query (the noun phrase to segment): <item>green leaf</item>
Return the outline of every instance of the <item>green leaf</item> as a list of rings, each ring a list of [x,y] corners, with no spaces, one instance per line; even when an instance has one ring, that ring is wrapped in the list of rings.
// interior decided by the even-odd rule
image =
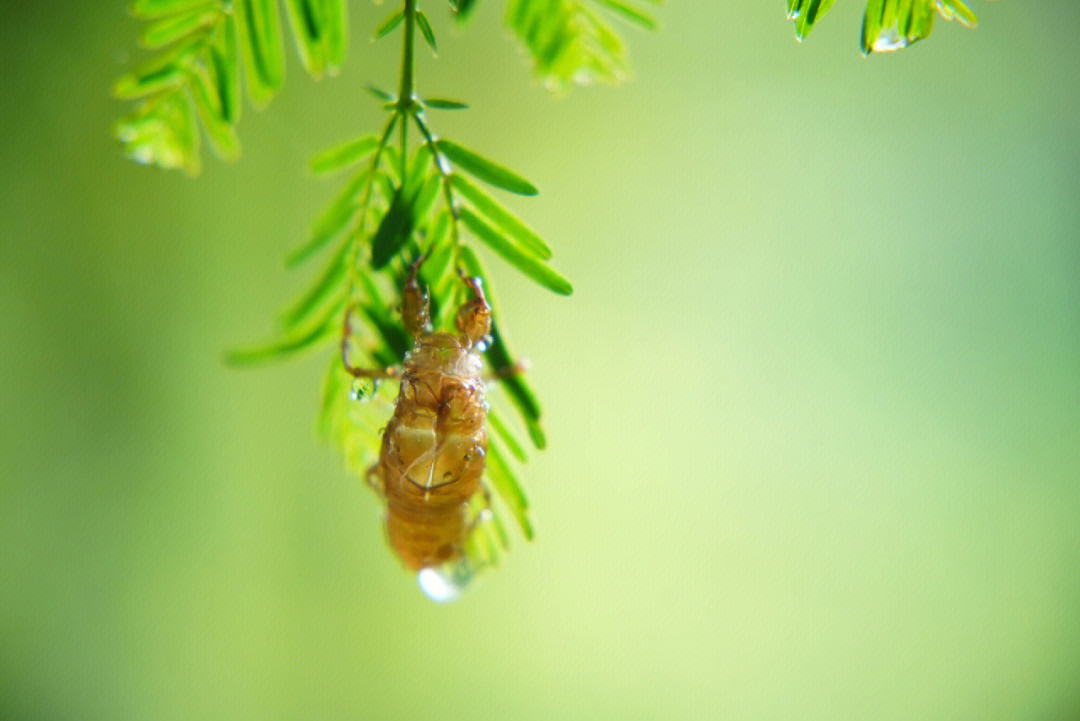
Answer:
[[[531,183],[515,173],[455,143],[445,140],[440,140],[436,143],[439,151],[463,170],[492,185],[514,193],[525,195],[536,195],[538,191]]]
[[[284,78],[284,65],[283,42],[276,0],[234,0],[233,7],[238,20],[241,53],[245,70],[246,83],[251,100],[258,107],[264,106],[282,86]]]
[[[526,275],[541,285],[561,295],[571,295],[573,290],[570,282],[532,253],[525,251],[501,234],[466,207],[461,209],[460,214],[461,219],[477,238],[487,245],[505,260],[517,268]]]
[[[231,125],[235,125],[240,119],[240,80],[239,63],[237,55],[238,35],[235,15],[227,14],[218,34],[210,48],[212,65],[218,89],[224,119]]]
[[[377,98],[388,103],[396,102],[396,96],[373,85],[369,84],[365,86],[365,90]]]
[[[309,171],[315,176],[325,176],[354,166],[370,155],[378,148],[379,140],[375,134],[369,134],[323,150],[312,158],[309,163]]]
[[[379,354],[380,361],[389,365],[400,361],[412,346],[412,340],[400,324],[389,320],[389,313],[379,309],[370,304],[361,304],[361,308],[368,320],[381,336],[389,349],[389,353]]]
[[[129,73],[120,77],[114,84],[112,89],[113,95],[119,99],[128,100],[147,96],[169,88],[181,86],[186,81],[186,74],[184,70],[176,65],[171,64],[140,74]]]
[[[417,24],[425,40],[433,52],[437,55],[437,48],[435,38],[431,27],[428,20],[422,11],[417,10],[415,16]]]
[[[323,48],[326,59],[328,71],[332,74],[337,74],[344,62],[347,50],[348,26],[346,0],[321,0],[322,16],[322,34]]]
[[[351,238],[346,238],[322,273],[314,286],[291,307],[284,312],[281,317],[281,324],[287,328],[295,327],[308,318],[329,299],[333,297],[336,290],[341,287],[347,277],[347,266],[346,259],[348,251],[351,246]]]
[[[150,18],[156,18],[175,13],[179,13],[196,8],[218,6],[217,0],[133,0],[130,6],[131,13],[137,17]]]
[[[243,366],[275,360],[295,353],[310,347],[324,339],[332,336],[338,331],[337,316],[345,305],[345,297],[342,293],[320,320],[306,329],[261,346],[231,351],[225,356],[225,363],[234,366]]]
[[[656,30],[656,22],[652,17],[622,0],[593,0],[629,22],[637,25],[647,30]]]
[[[809,33],[817,22],[831,7],[835,0],[788,0],[788,18],[795,20],[796,34],[801,41]]]
[[[224,160],[235,160],[240,154],[239,142],[234,127],[226,118],[221,98],[224,91],[214,85],[217,78],[204,63],[192,64],[189,73],[191,94],[199,117],[215,152]]]
[[[535,446],[539,449],[546,447],[546,439],[539,422],[541,412],[538,400],[522,374],[515,374],[501,378],[499,382],[506,391],[512,403],[520,413]],[[488,361],[497,372],[514,366],[514,360],[497,321],[493,319],[492,332],[492,340],[487,352]]]
[[[495,443],[489,443],[487,456],[488,462],[488,474],[497,493],[510,510],[520,526],[523,534],[528,540],[532,540],[534,532],[527,515],[528,501],[521,487],[503,456]]]
[[[460,174],[450,175],[450,183],[464,198],[470,202],[477,212],[503,232],[543,259],[550,259],[552,255],[550,248],[536,233],[515,215],[503,206],[494,198]]]
[[[414,229],[413,206],[416,195],[407,195],[400,186],[395,191],[391,205],[384,216],[372,241],[371,267],[377,270],[383,268],[402,248]]]
[[[452,8],[457,16],[458,21],[462,22],[466,21],[476,4],[475,0],[450,0]]]
[[[356,175],[313,224],[308,241],[302,246],[290,253],[285,262],[287,268],[296,268],[316,254],[346,228],[358,208],[357,198],[367,179],[369,173],[365,171]]]
[[[150,49],[159,48],[189,36],[198,31],[209,27],[222,17],[220,8],[212,5],[196,7],[182,13],[166,17],[151,24],[143,32],[141,39],[144,46]]]
[[[467,109],[468,105],[459,101],[447,99],[434,98],[420,100],[422,105],[428,108],[448,110]]]
[[[121,119],[114,127],[114,134],[124,145],[124,155],[130,159],[143,164],[154,165],[164,169],[181,169],[193,176],[200,171],[200,136],[192,103],[186,94],[181,92],[168,92],[142,104],[134,116]]]
[[[926,37],[931,33],[935,16],[935,0],[869,0],[865,11],[861,42],[863,53],[896,51]]]
[[[393,13],[382,22],[375,31],[373,39],[379,39],[384,37],[393,31],[404,19],[404,15],[402,11],[398,10]]]
[[[524,450],[520,444],[509,429],[494,410],[488,411],[488,420],[491,426],[499,437],[507,447],[510,452],[522,463],[527,462],[527,456]]]
[[[313,4],[313,0],[284,0],[301,60],[307,72],[313,77],[317,79],[321,78],[325,70],[325,59],[320,39],[320,28],[318,24],[318,16]]]
[[[450,271],[450,264],[454,259],[454,245],[448,242],[450,233],[450,215],[444,209],[435,219],[434,225],[428,235],[428,246],[424,248],[427,258],[420,267],[420,278],[431,287],[440,284]]]
[[[420,270],[421,277],[429,287],[438,285],[447,275],[450,268],[454,253],[454,247],[443,240],[434,244]],[[441,224],[442,216],[436,224],[437,229]]]
[[[977,24],[977,15],[967,6],[963,0],[940,0],[937,4],[938,12],[947,20],[956,20],[966,27],[975,27]]]
[[[419,226],[425,219],[433,208],[438,197],[441,186],[441,180],[439,176],[435,175],[430,175],[425,181],[418,191],[413,209],[414,226]]]
[[[592,9],[592,4],[574,0],[509,0],[506,13],[507,21],[511,29],[521,40],[532,57],[536,73],[542,77],[546,85],[554,90],[572,82],[578,84],[593,82],[618,83],[627,76],[626,53],[616,34]]]

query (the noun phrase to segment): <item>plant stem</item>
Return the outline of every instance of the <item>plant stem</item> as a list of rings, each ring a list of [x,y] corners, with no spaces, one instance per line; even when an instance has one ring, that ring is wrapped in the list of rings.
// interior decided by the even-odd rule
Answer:
[[[441,177],[441,184],[446,205],[450,215],[451,223],[451,233],[452,241],[456,249],[460,242],[458,229],[459,211],[454,202],[452,188],[449,181],[449,175],[440,158],[436,140],[431,130],[427,126],[423,116],[419,110],[412,115],[430,150],[434,166]]]
[[[413,82],[415,20],[416,8],[416,0],[404,0],[404,8],[403,53],[400,85],[397,103],[398,107],[397,112],[401,115],[400,142],[401,184],[405,184],[407,168],[407,115],[414,101]]]

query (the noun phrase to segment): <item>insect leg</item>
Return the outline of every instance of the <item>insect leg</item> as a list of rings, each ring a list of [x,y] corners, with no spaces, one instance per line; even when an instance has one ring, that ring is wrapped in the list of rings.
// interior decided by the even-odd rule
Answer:
[[[463,281],[472,291],[474,298],[460,307],[454,323],[460,332],[467,347],[471,347],[481,342],[491,331],[491,308],[487,301],[479,278],[468,277],[459,269]]]
[[[529,367],[528,361],[524,359],[520,359],[512,364],[496,370],[491,370],[484,374],[482,380],[486,383],[498,380],[502,380],[520,375],[527,371]]]
[[[343,366],[350,375],[358,378],[385,379],[399,377],[402,373],[402,369],[397,366],[392,366],[382,369],[364,369],[353,366],[348,359],[349,341],[351,334],[351,325],[350,320],[356,306],[352,305],[346,312],[343,323],[341,343],[341,353]]]
[[[402,308],[403,321],[407,330],[414,339],[418,339],[428,331],[430,323],[429,297],[426,289],[422,289],[417,281],[417,275],[421,264],[426,259],[422,254],[412,265],[403,291]]]

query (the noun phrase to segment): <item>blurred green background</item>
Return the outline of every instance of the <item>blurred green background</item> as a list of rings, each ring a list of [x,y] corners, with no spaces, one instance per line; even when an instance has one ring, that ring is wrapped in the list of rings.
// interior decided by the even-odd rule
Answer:
[[[340,78],[313,83],[291,55],[285,92],[262,114],[245,109],[243,160],[228,166],[211,159],[197,181],[123,162],[108,127],[127,106],[109,99],[109,83],[132,63],[139,25],[117,3],[6,3],[2,26],[0,368],[0,717],[14,719],[1073,719],[1080,713],[1080,100],[1074,0],[977,3],[982,27],[972,32],[941,22],[932,38],[896,56],[860,58],[857,47],[861,2],[843,1],[803,45],[795,42],[781,2],[669,2],[658,34],[630,33],[637,78],[623,88],[577,89],[554,99],[536,83],[501,23],[501,3],[484,0],[467,32],[457,34],[431,5],[443,57],[418,61],[419,91],[468,100],[473,110],[432,116],[438,130],[518,169],[542,188],[539,198],[507,200],[550,240],[576,295],[556,298],[490,260],[514,346],[531,359],[551,443],[525,467],[537,535],[454,605],[431,604],[385,547],[377,499],[313,433],[324,356],[239,373],[221,366],[223,349],[270,335],[274,312],[306,286],[280,264],[337,186],[304,177],[304,159],[327,144],[373,129],[380,110],[361,89],[369,81],[393,86],[399,49],[367,41],[387,8],[353,2],[351,60]]]

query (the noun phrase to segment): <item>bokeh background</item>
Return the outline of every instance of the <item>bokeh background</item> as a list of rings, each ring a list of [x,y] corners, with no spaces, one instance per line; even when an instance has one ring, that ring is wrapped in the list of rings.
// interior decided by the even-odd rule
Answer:
[[[524,471],[538,534],[454,605],[431,604],[386,549],[377,500],[313,431],[324,355],[241,373],[221,365],[224,349],[271,334],[273,313],[302,290],[307,278],[286,275],[280,262],[337,187],[304,177],[304,159],[327,144],[374,129],[379,110],[362,85],[395,83],[398,48],[367,41],[387,8],[353,2],[351,58],[341,78],[313,83],[290,55],[286,89],[265,113],[245,112],[241,163],[212,161],[196,181],[123,162],[108,127],[126,106],[108,98],[109,83],[135,59],[137,24],[115,3],[5,2],[0,120],[0,394],[0,718],[89,719],[1071,719],[1080,716],[1080,61],[1073,0],[979,3],[979,30],[940,22],[932,38],[896,56],[863,59],[856,50],[862,2],[845,0],[801,46],[776,2],[668,2],[659,34],[629,33],[637,78],[620,89],[578,89],[553,98],[535,81],[501,23],[501,3],[485,0],[463,34],[432,9],[443,57],[418,62],[420,91],[468,100],[473,110],[432,116],[438,130],[519,170],[542,188],[539,198],[506,200],[548,238],[577,293],[556,298],[490,261],[514,345],[532,360],[551,444]]]

